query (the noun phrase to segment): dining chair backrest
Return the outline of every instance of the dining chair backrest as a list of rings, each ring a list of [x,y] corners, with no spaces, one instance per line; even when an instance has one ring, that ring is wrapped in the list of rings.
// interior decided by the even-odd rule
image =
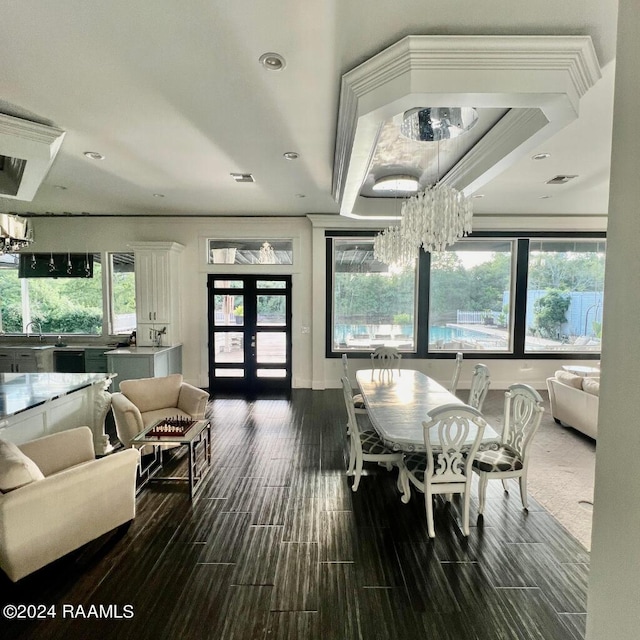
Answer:
[[[423,422],[425,448],[427,453],[426,458],[425,484],[442,485],[436,492],[441,493],[464,492],[470,483],[472,462],[481,442],[486,424],[479,411],[466,405],[449,404],[438,407],[429,413],[429,420]]]
[[[505,394],[504,423],[502,437],[502,443],[519,454],[524,463],[528,448],[540,425],[544,410],[542,397],[534,388],[526,384],[518,383],[510,386]]]
[[[343,353],[341,357],[344,375],[345,377],[349,378],[348,361],[347,354]]]
[[[490,385],[490,379],[489,370],[487,366],[483,364],[478,364],[474,366],[471,383],[468,402],[467,404],[481,411],[485,399]]]
[[[359,423],[358,425],[353,398],[353,393],[350,382],[346,376],[342,376],[341,381],[343,390],[343,394],[348,417],[347,427],[349,432],[358,433],[359,429]]]
[[[378,346],[371,354],[372,371],[378,369],[383,372],[391,372],[396,368],[400,373],[400,364],[402,356],[396,347],[382,346]]]
[[[449,388],[449,390],[452,394],[456,393],[459,380],[461,372],[463,359],[463,353],[461,352],[456,353],[455,365],[454,370]]]

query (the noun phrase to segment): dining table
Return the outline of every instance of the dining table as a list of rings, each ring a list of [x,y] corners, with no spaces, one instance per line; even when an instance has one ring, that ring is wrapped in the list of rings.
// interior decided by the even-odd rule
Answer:
[[[356,372],[356,381],[363,398],[369,419],[386,447],[394,451],[415,452],[426,450],[424,438],[423,422],[429,420],[429,411],[442,405],[453,404],[465,405],[464,401],[460,399],[435,380],[420,371],[409,369],[394,370],[362,369]],[[484,430],[481,447],[500,442],[501,436],[493,426],[487,424]],[[469,447],[474,442],[477,431],[472,423],[468,435]]]

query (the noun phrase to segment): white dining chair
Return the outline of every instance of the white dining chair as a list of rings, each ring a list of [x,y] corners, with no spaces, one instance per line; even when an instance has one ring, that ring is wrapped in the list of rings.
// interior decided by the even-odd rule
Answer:
[[[458,384],[461,372],[463,360],[463,353],[461,352],[456,353],[454,372],[449,386],[449,393],[456,394]]]
[[[415,488],[424,493],[428,534],[431,539],[435,537],[433,510],[434,495],[442,494],[448,502],[453,494],[462,494],[462,524],[461,528],[463,535],[469,536],[470,489],[473,474],[471,469],[472,463],[481,442],[486,424],[479,411],[469,406],[449,404],[440,406],[429,413],[429,420],[423,422],[424,440],[426,453],[415,453],[405,456],[401,473]]]
[[[400,375],[401,367],[401,363],[402,355],[397,348],[388,346],[378,346],[371,354],[371,360],[372,378],[375,371],[377,370],[381,376],[386,375],[391,375],[396,368]]]
[[[358,393],[353,393],[353,397],[352,397],[355,408],[361,410],[366,410],[364,400],[362,394]],[[343,353],[341,357],[342,361],[344,376],[350,381],[347,353]],[[353,387],[350,382],[350,385],[353,390]]]
[[[468,405],[482,411],[482,407],[490,386],[490,376],[488,367],[483,364],[478,364],[474,366],[469,394]]]
[[[403,456],[402,452],[394,452],[386,447],[369,421],[366,414],[357,414],[353,403],[352,390],[347,378],[343,377],[341,381],[348,418],[348,431],[350,439],[350,456],[347,476],[354,476],[354,481],[352,485],[352,490],[357,492],[362,474],[364,462],[371,462],[382,463],[390,472],[395,465],[399,470],[402,465]],[[397,485],[399,490],[404,493],[406,486],[406,476],[399,473]],[[358,418],[364,423],[362,426]]]
[[[502,479],[504,490],[508,493],[507,479],[518,478],[523,509],[528,509],[527,488],[527,475],[529,460],[528,451],[534,436],[539,428],[544,410],[542,398],[538,392],[529,385],[519,383],[510,386],[505,394],[504,423],[500,445],[490,445],[484,450],[477,453],[472,465],[473,471],[479,475],[479,513],[482,514],[484,509],[487,483],[490,479]]]

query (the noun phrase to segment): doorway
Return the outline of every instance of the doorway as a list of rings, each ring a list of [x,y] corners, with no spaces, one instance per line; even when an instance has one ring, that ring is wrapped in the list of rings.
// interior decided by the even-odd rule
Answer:
[[[291,276],[210,274],[208,278],[209,354],[209,389],[212,394],[218,391],[251,395],[270,393],[288,393],[291,389]]]

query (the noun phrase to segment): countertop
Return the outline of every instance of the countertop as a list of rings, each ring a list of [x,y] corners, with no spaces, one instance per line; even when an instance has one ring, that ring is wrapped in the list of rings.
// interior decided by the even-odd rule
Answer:
[[[106,378],[112,378],[115,374],[85,373],[6,373],[0,375],[0,420],[60,397],[87,387]]]
[[[107,351],[106,354],[110,356],[116,356],[147,355],[151,355],[173,349],[181,345],[175,345],[173,346],[147,347],[123,347]]]

